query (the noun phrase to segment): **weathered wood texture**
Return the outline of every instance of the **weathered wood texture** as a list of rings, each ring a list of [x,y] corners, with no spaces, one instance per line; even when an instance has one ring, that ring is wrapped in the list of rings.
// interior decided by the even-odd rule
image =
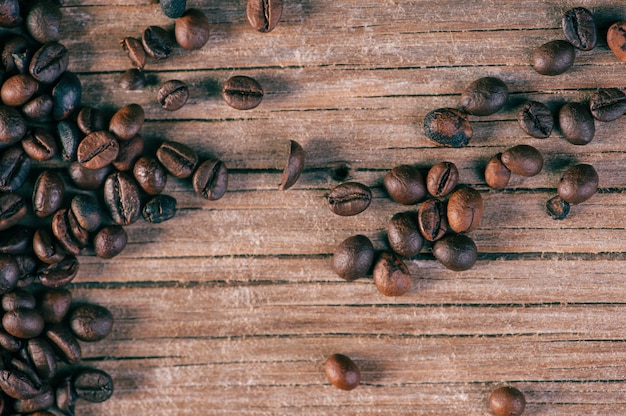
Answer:
[[[584,100],[598,87],[626,88],[626,64],[616,61],[603,39],[594,51],[578,53],[575,66],[563,76],[547,77],[536,74],[528,64],[532,48],[561,36],[560,21],[563,11],[580,4],[592,10],[602,33],[614,21],[626,19],[626,7],[616,1],[545,1],[287,0],[280,25],[270,34],[256,33],[245,20],[245,1],[187,1],[207,14],[213,26],[209,44],[198,52],[176,50],[172,59],[146,64],[149,85],[142,91],[125,91],[116,86],[119,75],[131,65],[117,43],[123,36],[139,36],[148,25],[174,26],[153,1],[69,0],[64,3],[63,43],[70,49],[70,69],[77,72],[84,86],[83,103],[111,111],[131,102],[142,104],[148,116],[142,132],[152,150],[162,140],[177,140],[192,146],[204,157],[219,157],[230,169],[229,193],[216,203],[197,198],[187,181],[170,180],[165,192],[177,198],[180,209],[176,218],[159,225],[135,224],[129,227],[130,245],[119,257],[106,261],[84,255],[74,287],[76,297],[109,306],[117,319],[113,334],[104,342],[83,345],[89,361],[113,374],[117,392],[106,404],[78,404],[79,415],[219,415],[286,414],[489,415],[487,399],[491,389],[509,382],[526,392],[528,415],[626,414],[626,280],[625,120],[597,124],[597,137],[587,147],[569,145],[556,130],[548,140],[527,138],[516,124],[516,111],[526,99],[540,100],[556,111],[564,101]],[[482,225],[472,234],[480,250],[480,260],[472,270],[454,274],[437,263],[428,250],[407,262],[414,278],[414,288],[402,298],[383,298],[369,278],[347,283],[335,276],[328,265],[335,245],[357,232],[369,236],[380,251],[386,247],[385,228],[392,213],[413,209],[390,202],[380,184],[385,171],[404,162],[425,168],[443,159],[455,162],[461,171],[461,181],[479,188],[486,202]],[[504,110],[490,117],[472,119],[476,135],[467,149],[435,148],[425,140],[420,122],[433,108],[457,105],[460,92],[471,81],[486,74],[501,77],[510,87],[512,97]],[[491,155],[519,143],[533,144],[545,154],[545,170],[535,178],[514,178],[506,191],[494,192],[485,187],[481,171]],[[544,211],[545,201],[554,194],[561,171],[575,162],[592,163],[600,173],[600,191],[589,201],[573,208],[569,219],[554,222]],[[336,184],[331,171],[342,163],[350,167],[347,178],[373,186],[373,205],[357,217],[339,218],[326,209],[325,193]],[[223,82],[234,73],[253,76],[267,92],[259,108],[243,112],[227,107],[218,93]],[[331,387],[321,370],[324,359],[334,351],[350,355],[363,368],[362,386],[348,394]],[[283,193],[277,190],[290,139],[296,139],[307,152],[306,170],[295,187]],[[191,98],[185,107],[173,113],[158,108],[155,96],[160,82],[178,78],[190,84]]]

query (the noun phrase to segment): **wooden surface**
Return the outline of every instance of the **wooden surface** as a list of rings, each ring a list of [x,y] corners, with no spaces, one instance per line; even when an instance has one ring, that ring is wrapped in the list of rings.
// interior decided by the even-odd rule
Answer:
[[[603,39],[594,51],[578,53],[574,67],[564,75],[549,78],[535,73],[528,63],[533,48],[561,36],[560,21],[563,11],[580,4],[591,9],[602,32],[614,21],[626,19],[626,6],[606,1],[543,1],[286,0],[281,22],[271,34],[255,33],[245,18],[245,1],[188,0],[188,6],[204,10],[212,24],[209,43],[200,51],[177,50],[166,62],[147,61],[146,70],[150,84],[142,91],[125,91],[117,87],[118,76],[131,65],[116,41],[125,36],[137,36],[149,25],[173,25],[150,0],[65,0],[63,42],[70,50],[70,69],[78,73],[84,87],[82,103],[111,111],[131,102],[143,105],[147,119],[142,132],[152,150],[161,140],[177,140],[224,162],[230,170],[229,190],[223,199],[212,203],[196,196],[188,182],[170,179],[165,192],[178,199],[178,215],[160,226],[139,222],[129,227],[130,244],[119,257],[105,261],[85,255],[73,289],[76,297],[108,306],[117,319],[112,335],[104,342],[83,345],[88,362],[113,374],[116,391],[106,404],[78,404],[79,415],[323,415],[336,414],[399,415],[489,415],[488,396],[493,388],[510,383],[526,393],[528,415],[623,415],[626,411],[626,255],[624,162],[626,119],[598,124],[596,138],[587,146],[572,146],[556,130],[548,140],[526,137],[516,123],[516,112],[526,99],[543,101],[556,111],[563,102],[583,100],[599,87],[626,88],[626,64],[616,61]],[[485,199],[485,213],[480,227],[471,234],[480,250],[475,268],[461,273],[446,271],[427,250],[407,262],[414,280],[414,288],[401,298],[380,296],[370,278],[345,283],[332,272],[329,264],[335,245],[357,232],[371,237],[377,250],[386,249],[385,224],[394,213],[413,209],[389,201],[380,184],[386,171],[399,164],[415,164],[423,169],[444,159],[456,163],[463,183],[477,187]],[[462,149],[435,148],[424,138],[421,123],[426,112],[441,106],[457,106],[460,93],[470,81],[491,74],[507,82],[512,94],[506,109],[488,118],[472,118],[475,134],[469,147]],[[487,160],[496,153],[521,142],[537,147],[545,155],[545,171],[533,178],[514,178],[506,190],[495,192],[485,186],[481,172]],[[589,201],[573,208],[568,219],[554,222],[544,211],[545,201],[554,194],[562,170],[577,162],[593,163],[600,175],[600,191]],[[344,164],[350,168],[347,178],[373,187],[374,199],[369,209],[356,217],[340,218],[327,210],[325,194],[340,181],[333,179],[333,169]],[[218,93],[224,81],[234,74],[253,76],[267,92],[259,108],[243,112],[228,108]],[[350,393],[331,387],[321,368],[326,357],[337,351],[351,356],[362,369],[362,385]],[[159,83],[177,78],[191,85],[188,105],[173,113],[159,109],[155,98]],[[277,190],[291,138],[307,151],[306,169],[297,184],[285,193]]]

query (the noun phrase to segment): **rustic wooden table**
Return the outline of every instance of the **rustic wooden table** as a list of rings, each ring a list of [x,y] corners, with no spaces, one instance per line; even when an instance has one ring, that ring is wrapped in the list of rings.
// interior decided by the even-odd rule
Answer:
[[[626,288],[625,189],[624,161],[626,120],[598,124],[595,140],[587,146],[571,146],[556,130],[548,140],[528,138],[516,124],[517,109],[529,98],[547,103],[555,112],[564,102],[584,100],[599,87],[626,88],[626,65],[616,60],[603,39],[592,52],[579,52],[574,67],[563,76],[539,76],[529,65],[532,48],[561,37],[561,13],[575,5],[590,8],[602,33],[612,22],[626,19],[626,8],[619,1],[558,1],[286,0],[282,19],[273,33],[256,33],[246,21],[245,1],[189,0],[187,6],[202,9],[212,22],[209,44],[195,52],[176,50],[170,59],[146,64],[149,86],[137,92],[118,88],[118,78],[131,64],[117,43],[122,36],[139,36],[148,25],[174,26],[153,0],[65,0],[62,41],[70,51],[70,69],[78,73],[83,85],[83,104],[111,111],[131,102],[143,105],[147,118],[141,132],[152,150],[162,139],[185,142],[203,156],[220,158],[230,170],[229,191],[219,202],[196,197],[188,181],[170,179],[165,192],[179,200],[177,217],[156,226],[142,221],[128,227],[130,245],[112,261],[82,255],[80,272],[73,285],[76,298],[107,305],[116,317],[114,332],[103,342],[83,345],[87,362],[112,373],[116,390],[111,400],[101,404],[78,404],[79,415],[241,415],[334,414],[489,415],[488,396],[493,388],[510,383],[526,393],[528,415],[620,415],[626,413]],[[350,282],[340,280],[329,266],[335,245],[357,232],[371,238],[378,251],[387,248],[385,226],[393,213],[416,209],[391,202],[380,185],[385,172],[398,164],[414,164],[424,169],[444,159],[458,165],[462,182],[481,191],[486,206],[481,226],[471,234],[481,251],[475,268],[461,273],[445,270],[427,250],[407,262],[415,282],[409,294],[396,298],[382,297],[369,277]],[[489,75],[503,78],[512,92],[506,109],[492,116],[472,119],[475,135],[469,147],[461,149],[436,148],[425,140],[421,123],[428,110],[457,105],[460,93],[473,79]],[[600,175],[600,191],[587,202],[573,208],[567,220],[554,221],[545,213],[544,202],[553,195],[563,169],[579,162],[593,163]],[[506,190],[494,191],[485,186],[481,170],[493,154],[522,142],[536,147],[545,155],[545,169],[534,178],[514,178]],[[338,217],[327,210],[325,194],[338,183],[336,173],[373,187],[374,199],[367,211],[354,217]],[[235,74],[255,77],[267,92],[260,106],[247,112],[229,108],[218,93],[225,80]],[[350,393],[331,387],[321,368],[326,357],[337,351],[351,356],[362,369],[362,385]],[[164,112],[155,101],[158,84],[170,79],[180,79],[190,84],[190,102],[177,112]],[[293,189],[277,191],[290,139],[298,141],[307,152],[306,169]]]

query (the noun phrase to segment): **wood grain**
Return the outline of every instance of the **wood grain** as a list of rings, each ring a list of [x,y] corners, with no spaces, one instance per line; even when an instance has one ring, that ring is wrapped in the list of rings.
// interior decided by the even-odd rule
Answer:
[[[111,400],[100,404],[78,403],[77,415],[257,415],[264,414],[487,415],[490,390],[509,383],[526,393],[528,415],[622,415],[626,410],[625,282],[626,255],[624,154],[626,119],[598,124],[595,140],[587,146],[571,146],[556,130],[548,140],[526,137],[515,121],[518,108],[529,99],[545,102],[555,113],[565,101],[585,101],[594,90],[604,87],[625,88],[626,67],[609,51],[602,34],[612,22],[626,19],[626,8],[618,3],[597,0],[547,3],[541,1],[287,0],[281,21],[273,33],[259,34],[248,25],[244,1],[187,1],[207,14],[212,25],[209,44],[197,52],[176,49],[171,59],[146,64],[147,87],[139,91],[123,91],[116,83],[130,63],[117,42],[126,35],[138,37],[148,25],[174,26],[154,0],[65,0],[62,39],[70,51],[70,70],[77,72],[83,85],[83,104],[111,112],[128,103],[139,103],[147,111],[142,133],[151,152],[164,140],[178,140],[197,150],[202,158],[217,157],[229,167],[229,191],[219,202],[197,198],[188,181],[170,178],[164,192],[177,198],[179,211],[174,219],[154,226],[142,221],[127,227],[131,243],[120,256],[104,261],[90,255],[81,256],[80,274],[73,284],[74,298],[107,305],[117,320],[107,341],[83,345],[86,362],[112,373],[116,390]],[[371,238],[377,250],[388,250],[385,232],[389,218],[396,212],[418,209],[392,203],[381,186],[384,173],[400,163],[415,164],[423,170],[444,159],[458,165],[462,183],[478,188],[486,207],[481,225],[472,235],[481,251],[475,268],[461,273],[449,272],[435,261],[428,247],[407,262],[414,281],[413,290],[399,298],[382,297],[369,277],[346,283],[333,274],[329,264],[335,245],[358,232]],[[460,93],[474,79],[488,75],[503,78],[512,93],[505,109],[489,117],[471,117],[475,134],[467,149],[436,148],[424,138],[421,122],[426,113],[438,107],[457,106]],[[601,41],[593,51],[578,53],[573,69],[558,77],[540,76],[529,65],[533,48],[561,36],[561,13],[575,5],[590,8],[600,29]],[[506,190],[496,192],[486,187],[481,173],[489,157],[521,142],[537,147],[545,157],[545,170],[534,178],[514,177]],[[600,190],[590,201],[574,207],[568,219],[554,222],[545,212],[545,201],[554,195],[563,169],[580,162],[594,164],[600,175]],[[346,165],[346,178],[373,187],[372,207],[356,217],[340,218],[328,211],[325,195],[340,181],[333,179],[333,168]],[[219,94],[222,83],[234,74],[253,76],[266,90],[262,104],[252,111],[238,111],[226,106]],[[326,357],[336,351],[351,356],[362,369],[362,385],[348,394],[331,387],[321,368]],[[306,168],[296,186],[283,193],[277,190],[291,140],[299,141],[307,153]],[[189,83],[190,101],[179,111],[164,112],[155,101],[158,85],[172,78]]]

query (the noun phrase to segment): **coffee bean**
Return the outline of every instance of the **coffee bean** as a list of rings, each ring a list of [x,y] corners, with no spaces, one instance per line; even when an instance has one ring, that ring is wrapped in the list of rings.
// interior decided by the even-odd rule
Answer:
[[[576,55],[575,47],[569,42],[562,40],[553,40],[542,45],[534,50],[532,58],[532,65],[536,72],[543,75],[553,76],[562,74],[571,68],[574,62]]]
[[[144,72],[141,70],[136,68],[132,68],[123,72],[120,77],[119,82],[119,86],[124,89],[129,90],[139,90],[143,89],[146,85],[146,78]]]
[[[294,140],[290,140],[290,147],[287,162],[281,177],[281,182],[279,185],[279,190],[286,190],[293,186],[296,183],[300,176],[304,167],[305,159],[305,153],[301,145]]]
[[[626,110],[626,94],[617,88],[604,88],[595,92],[590,96],[589,103],[590,112],[596,120],[608,122],[613,121],[621,117]]]
[[[597,32],[596,25],[593,19],[592,13],[587,9],[583,7],[575,7],[565,12],[562,21],[562,27],[566,40],[571,43],[574,47],[584,51],[588,51],[594,48],[597,43]]]
[[[81,348],[78,340],[74,337],[69,328],[61,324],[55,324],[46,328],[44,332],[45,337],[59,354],[63,360],[70,364],[76,364],[80,362],[82,354]]]
[[[466,114],[454,108],[440,108],[431,111],[425,116],[423,124],[425,135],[431,141],[440,146],[458,148],[467,146],[473,134],[473,130]]]
[[[103,111],[94,107],[86,106],[81,109],[77,114],[76,123],[80,130],[86,135],[98,131],[107,129],[109,120]]]
[[[527,102],[519,111],[517,118],[519,125],[525,133],[533,137],[542,139],[549,137],[552,131],[554,123],[554,117],[549,108],[545,104],[534,101]]]
[[[333,188],[328,195],[327,200],[329,208],[333,213],[342,216],[351,216],[356,215],[364,211],[371,204],[372,194],[370,188],[358,182],[345,182]]]
[[[44,121],[51,115],[52,111],[53,103],[52,98],[49,94],[45,93],[41,95],[33,98],[23,105],[21,109],[24,116],[31,120]]]
[[[186,0],[160,0],[161,9],[166,16],[174,19],[179,17],[183,14],[186,9]]]
[[[20,272],[19,267],[15,259],[11,256],[4,254],[0,254],[0,294],[7,293],[15,287],[20,276]]]
[[[61,157],[64,161],[73,162],[77,160],[77,150],[79,143],[83,140],[83,135],[75,122],[70,120],[63,120],[58,122],[56,127],[60,145],[61,153]]]
[[[163,109],[170,111],[175,111],[183,107],[189,98],[189,90],[187,85],[185,82],[178,80],[170,80],[162,84],[157,93],[157,100]]]
[[[595,123],[588,104],[577,102],[563,104],[559,112],[559,125],[562,133],[568,142],[577,145],[585,145],[589,143],[593,140],[595,133]]]
[[[481,220],[483,209],[483,201],[480,193],[471,187],[465,187],[457,190],[449,198],[447,206],[447,218],[450,228],[457,233],[465,233],[470,232],[477,228]]]
[[[157,60],[162,60],[168,58],[172,52],[172,41],[169,33],[162,27],[153,25],[146,28],[142,35],[142,44],[145,51],[149,56]]]
[[[25,182],[30,171],[31,161],[24,152],[21,146],[13,146],[3,151],[0,155],[0,191],[5,192],[12,192],[20,189]]]
[[[423,177],[420,171],[415,167],[411,165],[398,165],[385,174],[383,181],[383,185],[391,199],[398,203],[405,205],[413,205],[423,200],[426,196],[426,185]]]
[[[15,108],[4,105],[0,105],[0,146],[5,147],[16,143],[23,138],[26,132],[26,124],[22,115]]]
[[[35,396],[39,393],[40,389],[27,375],[20,371],[16,370],[8,370],[4,369],[0,371],[0,388],[6,395],[15,399],[22,400],[31,398]]]
[[[71,313],[69,319],[70,327],[73,333],[79,340],[87,342],[93,342],[102,340],[111,333],[113,325],[113,317],[110,311],[106,308],[102,306],[93,304],[83,304],[74,309]]]
[[[26,200],[21,195],[14,193],[2,193],[0,196],[0,231],[8,229],[16,225],[26,216],[27,212]]]
[[[81,398],[90,402],[102,402],[110,398],[113,392],[113,381],[109,374],[101,370],[88,368],[81,371],[74,376],[73,381],[73,386],[79,398]]]
[[[373,265],[375,252],[372,243],[369,238],[363,235],[354,235],[343,240],[336,248],[331,261],[332,267],[335,273],[344,280],[351,281],[366,276],[370,271]]]
[[[222,96],[225,102],[231,107],[240,110],[246,110],[255,108],[261,103],[264,93],[264,92],[260,84],[255,80],[246,76],[233,76],[226,81],[222,89]]]
[[[27,348],[29,356],[40,378],[44,380],[49,380],[54,376],[57,368],[54,350],[46,340],[40,337],[29,339],[27,343]]]
[[[413,211],[409,212],[403,212],[394,214],[390,220],[387,227],[387,234],[389,245],[393,252],[401,256],[409,258],[419,254],[424,244],[424,239],[418,227],[417,218],[417,214]]]
[[[537,149],[529,145],[517,145],[502,152],[500,158],[503,165],[513,173],[527,177],[531,177],[536,175],[543,169],[543,157]]]
[[[5,293],[1,298],[2,308],[5,312],[13,310],[20,308],[30,309],[34,309],[36,305],[36,300],[34,296],[31,292],[24,289],[18,288],[14,288],[9,292]]]
[[[224,163],[218,160],[206,160],[199,165],[194,173],[192,180],[193,187],[197,195],[205,198],[209,200],[218,200],[225,194],[228,184],[228,172]]]
[[[39,43],[51,42],[60,40],[60,35],[59,31],[62,19],[62,14],[59,5],[49,0],[44,0],[33,3],[25,20],[27,32]]]
[[[175,38],[179,46],[187,50],[195,50],[200,49],[209,41],[210,24],[208,18],[201,10],[190,8],[185,11],[182,16],[176,19],[174,31],[175,33]]]
[[[506,386],[495,389],[490,395],[489,402],[491,409],[496,416],[518,416],[522,415],[525,409],[526,401],[523,393],[514,387]]]
[[[424,238],[429,241],[436,241],[444,236],[448,229],[448,224],[446,210],[444,203],[442,201],[435,199],[430,199],[423,202],[418,211],[417,215],[418,229]]]
[[[104,204],[115,223],[119,225],[128,225],[136,222],[139,217],[141,210],[141,205],[139,189],[135,181],[129,176],[121,171],[108,176],[104,183]]]
[[[546,209],[549,215],[555,220],[561,220],[566,218],[569,213],[570,209],[570,204],[557,195],[549,199],[546,204]]]
[[[1,347],[8,352],[15,352],[19,351],[22,347],[22,341],[19,339],[7,333],[4,329],[0,328],[0,347]]]
[[[34,338],[41,334],[44,328],[44,322],[39,312],[29,309],[20,308],[6,312],[2,318],[2,323],[3,327],[9,334],[22,339]]]
[[[595,194],[598,187],[599,179],[597,172],[591,164],[578,164],[566,170],[560,180],[557,190],[559,196],[570,204],[578,204],[583,202],[590,198]]]
[[[109,165],[99,169],[90,169],[83,167],[79,162],[74,162],[68,168],[68,173],[72,180],[80,189],[87,190],[94,190],[98,189],[103,185],[104,181],[111,171],[111,166]]]
[[[156,152],[156,155],[159,160],[168,171],[169,173],[178,178],[184,179],[192,175],[195,170],[199,160],[196,152],[189,147],[179,142],[168,141],[162,143]]]
[[[618,60],[626,63],[626,22],[614,22],[609,28],[607,32],[606,40],[609,47]]]
[[[279,22],[282,14],[283,6],[283,0],[248,0],[247,3],[246,12],[248,20],[252,27],[256,30],[263,33],[272,31]]]
[[[435,242],[433,246],[433,254],[438,261],[445,267],[454,271],[463,271],[468,270],[473,267],[477,259],[477,248],[475,243],[469,236],[462,234],[450,234]]]
[[[498,153],[489,160],[485,168],[484,174],[485,180],[488,186],[494,189],[498,190],[506,188],[510,179],[511,171],[503,164],[501,159],[502,153]]]
[[[133,169],[133,175],[140,187],[149,195],[158,195],[164,188],[167,181],[167,173],[165,169],[155,157],[149,156],[141,156],[136,162]]]
[[[160,223],[168,220],[174,217],[176,213],[176,199],[168,195],[161,194],[152,198],[146,202],[142,210],[142,216],[147,221],[154,224]]]
[[[388,252],[382,252],[379,257],[374,266],[373,273],[374,282],[379,292],[385,296],[400,296],[408,292],[411,288],[412,284],[412,280],[407,266],[396,254]]]
[[[434,165],[429,170],[426,179],[426,186],[428,191],[432,196],[440,198],[449,195],[454,190],[458,183],[459,177],[459,173],[455,164],[451,162],[447,162],[440,162]]]
[[[43,161],[50,160],[58,154],[58,147],[54,135],[47,130],[38,127],[26,133],[25,137],[21,140],[22,147],[25,153],[31,158],[37,161]]]
[[[32,196],[33,210],[35,215],[41,218],[49,216],[55,213],[62,205],[65,192],[65,186],[63,180],[59,174],[55,171],[45,170],[36,179]]]
[[[5,74],[10,75],[18,73],[27,73],[29,63],[34,53],[34,48],[30,40],[19,34],[13,34],[6,39],[1,54],[1,60],[5,70]],[[2,18],[0,15],[0,21]]]
[[[51,323],[53,324],[62,322],[68,313],[70,309],[72,298],[71,292],[67,289],[63,288],[47,288],[39,295],[38,304],[38,308],[42,317],[46,323]]]
[[[52,416],[60,416],[73,415],[76,401],[78,397],[72,385],[71,376],[69,377],[65,377],[62,381],[57,384],[55,391],[55,401],[56,407],[60,410],[62,414]]]
[[[328,357],[324,364],[324,371],[330,383],[338,389],[349,391],[354,389],[359,386],[361,378],[360,370],[354,361],[348,357],[342,354],[333,354]]]
[[[32,238],[34,234],[34,229],[21,225],[17,225],[6,230],[2,233],[0,233],[0,253],[16,255],[29,253],[32,248]],[[2,282],[1,281],[0,286],[1,288]]]
[[[88,231],[95,231],[100,225],[103,219],[104,214],[98,201],[94,196],[87,194],[77,194],[72,199],[70,203],[70,210],[81,227]]]
[[[119,145],[115,136],[107,131],[97,131],[85,136],[79,144],[77,150],[77,159],[80,164],[86,168],[91,169],[99,169],[108,165],[117,158],[119,151]]]
[[[133,37],[126,37],[118,41],[123,50],[130,60],[135,69],[140,70],[144,69],[146,57],[146,53],[141,42],[137,39]]]
[[[69,54],[65,46],[57,42],[49,42],[41,46],[34,54],[29,65],[29,74],[35,79],[40,82],[50,84],[60,77],[66,70],[69,62]]]
[[[37,272],[37,276],[42,285],[54,288],[63,286],[69,283],[75,278],[79,268],[79,263],[75,257],[68,255],[61,262],[40,267]]]
[[[55,239],[51,233],[47,228],[40,228],[35,233],[33,237],[33,250],[38,259],[47,264],[54,264],[63,260],[66,254],[60,244]]]
[[[17,74],[10,77],[3,82],[0,91],[0,97],[5,105],[12,106],[20,106],[28,102],[38,90],[39,84],[33,77],[28,74]]]
[[[99,230],[94,237],[93,242],[95,253],[99,258],[106,259],[110,259],[116,256],[122,252],[128,243],[128,237],[126,232],[122,226],[118,225],[108,225]]]
[[[80,104],[82,96],[82,86],[78,77],[75,73],[69,71],[65,71],[58,80],[52,91],[53,108],[52,115],[55,120],[63,120],[74,114],[77,110]]]
[[[144,153],[145,141],[141,135],[138,134],[129,140],[123,140],[119,141],[119,150],[117,158],[112,162],[112,166],[119,171],[130,171],[139,157]]]
[[[145,113],[141,105],[132,103],[124,106],[115,112],[109,123],[109,131],[115,135],[119,140],[130,140],[138,134],[145,120]]]
[[[483,77],[474,81],[461,93],[460,104],[462,110],[470,114],[478,116],[485,116],[493,114],[503,108],[507,101],[508,97],[508,89],[505,83],[497,77]]]
[[[31,398],[22,400],[16,400],[13,405],[14,410],[22,414],[28,414],[32,416],[54,416],[54,414],[50,411],[54,405],[55,399],[54,391],[50,385],[43,385],[39,393],[35,396]]]
[[[22,24],[23,19],[20,13],[20,4],[18,0],[7,0],[2,2],[0,10],[0,26],[4,28],[13,28],[18,26]]]

